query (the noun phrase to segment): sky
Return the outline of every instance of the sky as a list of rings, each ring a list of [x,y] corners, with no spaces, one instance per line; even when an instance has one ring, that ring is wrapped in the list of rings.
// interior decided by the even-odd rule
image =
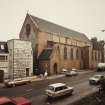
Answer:
[[[105,0],[0,0],[0,41],[6,41],[10,39],[17,38],[19,38],[19,33],[21,29],[23,23],[27,12],[30,14],[41,18],[52,22],[74,30],[85,34],[89,39],[93,37],[97,37],[99,41],[100,40],[105,40],[105,32],[100,31],[104,29],[105,29]]]

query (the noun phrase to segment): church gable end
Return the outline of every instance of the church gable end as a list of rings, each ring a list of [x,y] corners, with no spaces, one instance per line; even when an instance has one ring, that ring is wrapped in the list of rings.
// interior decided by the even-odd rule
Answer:
[[[27,13],[25,20],[21,29],[20,34],[19,36],[21,40],[29,40],[34,39],[37,32],[37,29],[34,23],[33,22],[33,21],[29,15]]]

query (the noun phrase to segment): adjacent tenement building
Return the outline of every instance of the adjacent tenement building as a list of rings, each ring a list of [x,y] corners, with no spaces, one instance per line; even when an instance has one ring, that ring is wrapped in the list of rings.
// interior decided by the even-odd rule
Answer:
[[[43,72],[47,71],[49,75],[52,74],[56,74],[60,72],[61,72],[62,68],[70,69],[74,68],[81,69],[85,69],[92,68],[92,49],[93,51],[92,43],[86,36],[85,34],[72,30],[56,24],[50,22],[28,14],[27,14],[21,30],[20,33],[20,39],[23,40],[28,40],[32,42],[33,53],[34,59],[34,68],[37,62],[38,66],[38,70],[41,72]]]
[[[13,40],[8,40],[8,44],[9,58],[9,76],[11,79],[20,78],[26,77],[28,76],[32,76],[33,72],[33,54],[31,44],[31,42],[27,41],[22,41],[18,39],[11,39]]]
[[[8,50],[7,42],[0,42],[0,81],[2,82],[4,78],[8,78],[8,64],[9,66],[8,58],[8,53],[9,55]]]

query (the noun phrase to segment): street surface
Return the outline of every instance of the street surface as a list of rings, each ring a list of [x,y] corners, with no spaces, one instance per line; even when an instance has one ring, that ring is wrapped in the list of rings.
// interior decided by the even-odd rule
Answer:
[[[4,96],[15,97],[23,96],[28,98],[33,101],[32,102],[33,104],[31,105],[66,105],[71,103],[75,101],[88,94],[97,90],[97,87],[93,86],[90,86],[88,80],[88,78],[94,75],[95,74],[103,74],[103,72],[89,72],[91,73],[81,74],[77,75],[79,76],[69,77],[65,77],[65,76],[63,77],[49,80],[45,80],[37,81],[31,83],[27,85],[24,85],[11,88],[0,88],[0,96]],[[73,86],[74,88],[74,92],[72,96],[67,96],[63,97],[53,100],[48,100],[46,95],[45,94],[45,90],[49,84],[54,83],[56,83],[59,82],[65,83],[70,86]]]

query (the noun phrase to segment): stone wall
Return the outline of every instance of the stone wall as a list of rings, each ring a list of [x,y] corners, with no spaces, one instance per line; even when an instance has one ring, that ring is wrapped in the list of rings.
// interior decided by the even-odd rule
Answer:
[[[9,57],[9,65],[10,77],[13,78],[19,78],[23,77],[30,76],[33,74],[33,54],[31,44],[31,42],[27,41],[15,40],[17,39],[13,40],[15,39],[11,40],[8,41]]]

